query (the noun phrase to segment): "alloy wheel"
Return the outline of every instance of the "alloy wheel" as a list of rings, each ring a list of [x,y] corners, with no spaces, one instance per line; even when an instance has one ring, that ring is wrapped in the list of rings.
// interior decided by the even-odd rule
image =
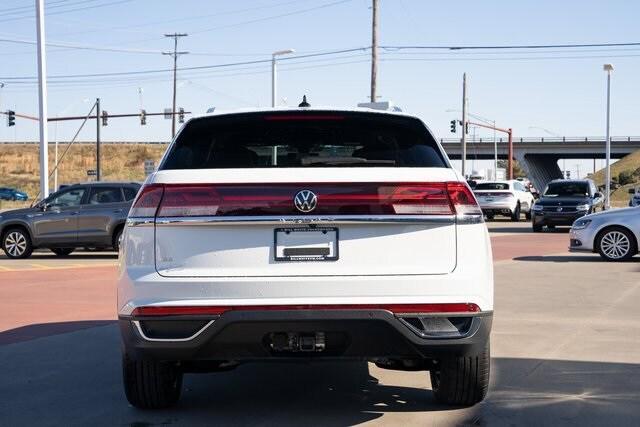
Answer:
[[[5,247],[7,251],[11,256],[18,257],[24,254],[27,248],[27,241],[25,236],[21,233],[17,231],[11,231],[5,238]]]
[[[623,233],[619,231],[610,231],[602,237],[600,244],[602,251],[606,256],[612,259],[619,259],[625,257],[629,252],[631,244],[628,237]]]

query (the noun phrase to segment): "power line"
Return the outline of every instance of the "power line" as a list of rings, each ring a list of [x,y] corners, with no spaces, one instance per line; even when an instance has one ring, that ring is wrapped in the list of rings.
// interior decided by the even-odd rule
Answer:
[[[173,68],[167,68],[163,69],[157,69],[133,71],[102,73],[61,75],[49,75],[47,80],[90,77],[106,77],[113,76],[136,75],[150,74],[172,72]],[[238,62],[218,64],[177,68],[177,71],[184,71],[210,69],[221,68],[244,65],[248,65],[266,63],[270,63],[272,59],[265,59],[261,60],[243,61]],[[370,47],[361,47],[331,51],[284,57],[279,61],[289,61],[295,59],[333,55],[358,51],[366,51]],[[0,77],[3,80],[21,80],[38,79],[34,76],[9,76],[5,77]]]
[[[99,8],[104,7],[108,7],[124,3],[131,2],[135,0],[120,0],[116,1],[112,1],[107,3],[70,9],[59,11],[55,11],[50,13],[46,13],[46,16],[50,16],[63,14],[85,10]],[[4,22],[15,21],[26,19],[31,19],[35,18],[35,15],[26,15],[22,16],[5,19],[0,20],[0,22]],[[95,0],[85,0],[88,1],[97,1]]]
[[[149,22],[140,24],[136,24],[136,28],[147,27],[163,24],[169,24],[173,23],[197,20],[206,19],[218,16],[222,16],[254,11],[264,9],[270,9],[303,1],[309,1],[307,0],[289,0],[283,2],[247,8],[219,12],[211,14],[199,15],[173,19]],[[57,35],[59,36],[64,35],[74,35],[105,31],[129,30],[131,26],[118,26],[86,31],[63,33]]]
[[[446,46],[442,45],[426,46],[415,45],[397,46],[380,46],[381,49],[434,49],[457,50],[486,49],[490,49],[494,50],[501,49],[537,49],[560,48],[578,48],[601,47],[612,47],[635,46],[640,46],[640,42],[625,42],[621,43],[602,43],[580,44],[555,44],[519,45],[457,45]]]
[[[46,42],[47,46],[69,49],[74,49],[98,51],[146,54],[154,54],[158,55],[163,51],[135,49],[125,49],[113,47],[105,47],[86,45],[80,45],[71,43],[57,42]],[[0,38],[0,42],[12,43],[19,44],[36,45],[38,42],[31,40],[4,38]]]
[[[191,31],[191,34],[199,34],[207,32],[214,31],[220,29],[231,28],[250,24],[260,22],[276,19],[322,9],[335,6],[349,2],[354,0],[340,0],[305,9],[264,17],[231,24],[207,28],[195,31]]]

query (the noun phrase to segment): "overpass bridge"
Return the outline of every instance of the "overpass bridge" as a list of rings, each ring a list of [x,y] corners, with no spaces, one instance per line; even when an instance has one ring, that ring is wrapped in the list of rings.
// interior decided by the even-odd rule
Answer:
[[[527,138],[513,138],[514,157],[525,171],[536,188],[543,189],[551,179],[563,178],[562,173],[558,165],[558,159],[605,159],[605,137],[549,137],[539,138],[529,137]],[[467,141],[467,159],[490,160],[494,159],[494,147],[493,138],[482,138],[475,141]],[[640,149],[640,136],[636,137],[611,137],[611,158],[618,159]],[[461,159],[461,146],[460,139],[447,138],[439,140],[450,159]],[[508,159],[508,146],[506,138],[496,138],[498,159]]]
[[[553,179],[562,178],[562,172],[557,164],[559,159],[605,159],[605,137],[528,137],[526,138],[513,138],[514,155],[536,188],[543,189],[549,181]],[[467,140],[467,159],[490,160],[494,159],[494,149],[493,138],[480,138],[475,141]],[[611,157],[615,160],[640,149],[640,136],[627,136],[623,137],[611,137]],[[439,139],[450,159],[461,159],[461,146],[460,139],[454,138]],[[506,138],[496,138],[498,159],[508,159],[508,142]],[[167,144],[167,141],[103,141],[102,144]],[[38,141],[0,141],[0,145],[5,144],[38,144]],[[74,144],[95,144],[95,141],[78,141]],[[68,142],[59,142],[64,145]]]

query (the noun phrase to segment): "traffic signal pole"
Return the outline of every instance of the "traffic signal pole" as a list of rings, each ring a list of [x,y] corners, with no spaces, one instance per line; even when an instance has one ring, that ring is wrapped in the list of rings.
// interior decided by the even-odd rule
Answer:
[[[508,178],[509,180],[513,179],[513,132],[512,128],[501,128],[481,123],[473,122],[467,122],[467,124],[484,128],[490,129],[507,134],[508,136]],[[463,135],[465,130],[463,127]]]
[[[96,101],[96,158],[96,181],[100,181],[101,177],[100,158],[100,131],[101,125],[100,121],[101,119],[100,98],[97,98]]]
[[[467,126],[466,113],[467,99],[466,94],[467,86],[466,77],[466,73],[463,73],[463,88],[462,111],[462,119],[461,124],[462,128],[461,149],[462,154],[461,159],[461,173],[466,180],[466,136]]]

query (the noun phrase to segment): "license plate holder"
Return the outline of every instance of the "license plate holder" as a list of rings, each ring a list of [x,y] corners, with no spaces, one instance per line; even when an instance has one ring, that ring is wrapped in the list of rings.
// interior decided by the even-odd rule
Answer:
[[[287,228],[276,228],[274,231],[274,249],[275,261],[335,261],[339,259],[338,244],[339,246],[339,233],[338,228],[330,227],[312,227],[304,228],[291,227]]]

